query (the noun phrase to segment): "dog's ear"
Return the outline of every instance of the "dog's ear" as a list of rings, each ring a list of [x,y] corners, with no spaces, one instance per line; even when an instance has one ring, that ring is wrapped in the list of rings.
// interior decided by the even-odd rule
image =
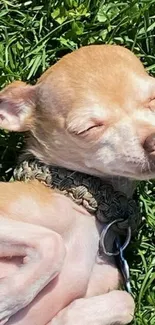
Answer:
[[[33,114],[35,106],[35,86],[31,86],[26,84],[23,82],[19,81],[15,81],[3,89],[0,93],[0,128],[6,129],[12,131],[25,131],[29,130],[32,126],[33,122]]]

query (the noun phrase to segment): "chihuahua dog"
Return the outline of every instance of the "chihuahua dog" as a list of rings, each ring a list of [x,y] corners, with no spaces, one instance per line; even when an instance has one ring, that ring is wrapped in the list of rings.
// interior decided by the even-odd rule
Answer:
[[[32,86],[19,81],[14,82],[2,90],[0,94],[0,127],[12,131],[28,131],[27,151],[44,163],[56,165],[104,178],[111,176],[134,180],[142,180],[155,177],[155,80],[147,74],[138,58],[128,50],[120,46],[104,45],[94,45],[84,47],[65,56],[42,75],[36,85]],[[127,324],[132,320],[134,312],[134,302],[132,298],[127,292],[119,290],[120,276],[112,257],[104,256],[102,260],[97,256],[98,244],[102,227],[83,207],[77,205],[68,198],[36,181],[25,183],[21,182],[7,183],[1,183],[0,208],[0,324],[15,325],[98,325]],[[112,247],[113,240],[111,235],[107,246]]]

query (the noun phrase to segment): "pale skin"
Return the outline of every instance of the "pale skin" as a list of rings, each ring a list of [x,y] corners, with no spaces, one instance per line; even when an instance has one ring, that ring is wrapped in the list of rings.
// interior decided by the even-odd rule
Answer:
[[[130,52],[120,47],[110,46],[90,46],[79,50],[65,57],[44,73],[35,86],[27,85],[21,82],[13,83],[0,92],[0,127],[14,131],[29,131],[30,136],[27,145],[27,152],[32,153],[43,162],[50,164],[54,164],[101,177],[117,176],[126,178],[131,182],[135,179],[153,178],[155,174],[155,142],[154,138],[155,118],[154,110],[155,86],[155,80],[148,76],[139,60]],[[118,290],[120,283],[120,276],[113,259],[103,256],[102,261],[98,256],[98,244],[102,227],[87,211],[59,193],[53,191],[36,181],[28,183],[1,183],[0,210],[0,278],[0,324],[35,325],[98,325],[127,324],[132,320],[134,312],[134,301],[128,293]],[[113,233],[108,238],[108,247],[112,249]],[[118,185],[121,189],[121,179]]]

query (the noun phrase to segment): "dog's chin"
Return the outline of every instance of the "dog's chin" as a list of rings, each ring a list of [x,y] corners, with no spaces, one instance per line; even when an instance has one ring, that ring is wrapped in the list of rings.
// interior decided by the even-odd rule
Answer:
[[[118,177],[119,178],[126,178],[132,181],[136,181],[135,180],[139,181],[153,179],[155,178],[155,161],[145,160],[146,161],[132,162],[124,162],[123,164],[123,159],[120,163],[116,163],[109,166],[107,166],[111,168],[106,168],[106,166],[103,166],[103,170],[102,168],[98,168],[94,169],[96,175],[100,176],[102,178],[110,178],[108,177],[114,178]]]
[[[127,171],[123,171],[123,173],[119,171],[114,171],[116,172],[110,175],[112,176],[126,178],[132,181],[137,181],[135,180],[139,181],[155,179],[155,171],[151,171],[150,169],[148,170],[137,170],[134,172]]]
[[[121,169],[117,169],[113,170],[112,174],[116,176],[130,179],[132,182],[132,180],[136,180],[138,181],[154,179],[155,177],[155,164],[148,161],[147,163],[136,165],[131,166],[131,169],[128,169],[126,170],[122,168],[122,171]]]
[[[155,160],[149,160],[151,159],[146,160],[143,164],[137,166],[136,172],[135,179],[140,180],[150,180],[155,178]]]

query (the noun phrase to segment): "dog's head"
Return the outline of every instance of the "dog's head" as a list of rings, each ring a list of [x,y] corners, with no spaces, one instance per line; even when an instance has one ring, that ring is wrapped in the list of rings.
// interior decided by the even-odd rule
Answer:
[[[30,130],[29,150],[40,159],[47,163],[54,164],[100,176],[109,175],[125,176],[134,179],[155,178],[155,80],[146,73],[143,66],[135,55],[123,47],[107,45],[95,45],[82,48],[67,55],[44,73],[35,86],[27,85],[21,82],[13,83],[0,92],[0,126],[7,129],[17,131]]]

